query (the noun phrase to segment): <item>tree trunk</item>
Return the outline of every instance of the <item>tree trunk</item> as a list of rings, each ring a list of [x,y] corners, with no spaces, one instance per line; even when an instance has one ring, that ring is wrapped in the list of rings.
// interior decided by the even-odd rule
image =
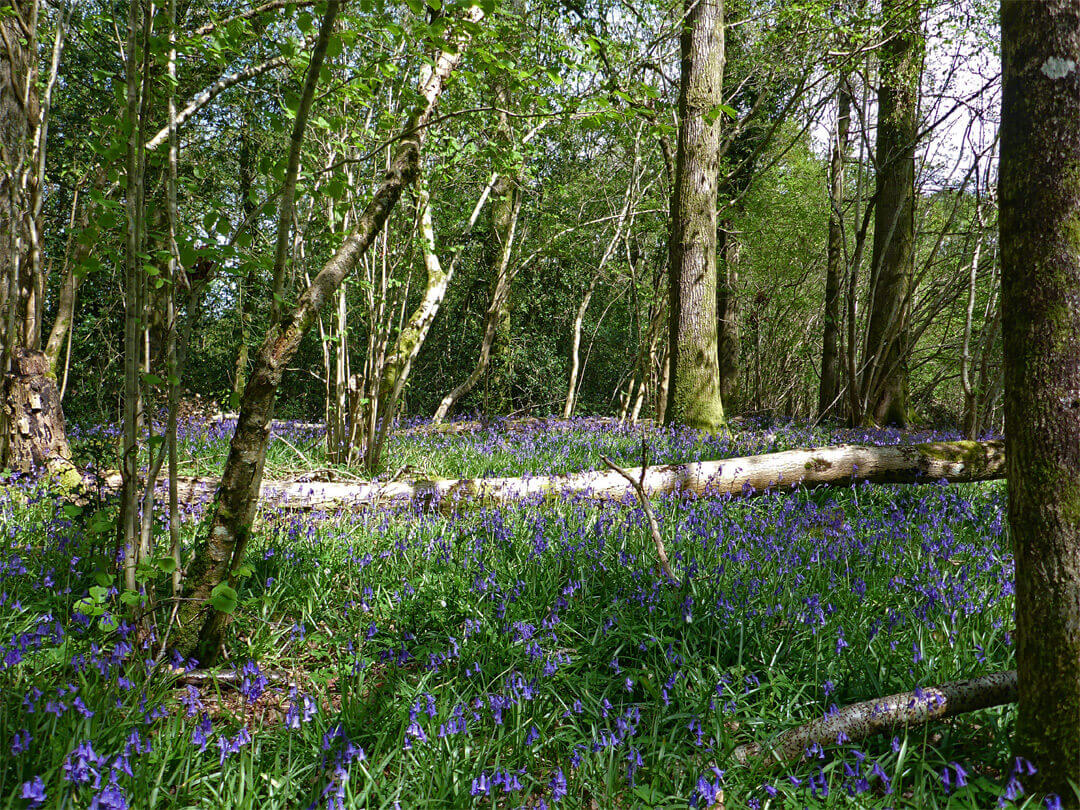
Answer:
[[[837,128],[830,161],[830,213],[828,233],[821,375],[817,410],[819,418],[829,416],[839,404],[841,389],[841,375],[839,350],[841,287],[844,259],[843,216],[844,176],[844,162],[847,154],[851,104],[851,93],[846,75],[841,77],[837,92],[838,106]]]
[[[981,212],[981,198],[976,195],[976,212],[973,225],[975,244],[970,266],[967,304],[966,304],[960,364],[961,387],[963,396],[963,426],[965,438],[975,439],[977,430],[977,393],[972,380],[972,361],[971,345],[976,293],[976,285],[983,238],[983,226]]]
[[[125,60],[125,124],[127,131],[125,170],[125,211],[126,215],[124,277],[123,365],[124,373],[121,462],[123,484],[117,534],[123,549],[124,588],[130,591],[137,591],[136,570],[141,557],[141,523],[138,511],[139,490],[139,445],[143,413],[142,386],[140,376],[143,345],[142,326],[148,323],[146,307],[146,277],[141,256],[144,243],[144,176],[145,154],[141,111],[145,100],[140,95],[147,66],[146,53],[140,53],[146,22],[139,0],[130,0]]]
[[[875,210],[868,326],[864,353],[863,400],[867,419],[875,424],[908,426],[910,422],[908,355],[910,297],[914,265],[914,190],[918,103],[922,63],[922,38],[919,0],[884,0],[882,7],[884,43],[881,47],[879,105],[875,163],[876,175]]]
[[[716,275],[717,182],[720,129],[718,107],[722,102],[722,82],[724,62],[724,0],[687,0],[681,42],[682,62],[679,107],[679,128],[675,180],[671,203],[670,264],[670,377],[666,423],[713,431],[724,427],[717,350]]]
[[[294,206],[304,135],[329,40],[340,5],[340,0],[329,0],[321,22],[306,73],[294,120],[281,195],[279,201],[274,259],[271,275],[272,281],[271,324],[276,324],[281,316],[285,292],[285,268],[294,216]]]
[[[214,588],[222,583],[235,584],[233,569],[241,564],[256,510],[277,391],[286,367],[321,309],[360,260],[382,228],[404,189],[414,181],[419,169],[420,149],[438,100],[467,43],[468,35],[460,34],[456,52],[440,51],[420,87],[421,104],[407,121],[386,174],[347,238],[302,294],[294,310],[272,327],[258,352],[241,401],[237,424],[216,497],[209,531],[190,562],[173,646],[185,657],[194,653],[204,665],[216,661],[228,616],[207,603]],[[484,12],[473,6],[464,15],[471,24],[479,22]]]
[[[642,485],[649,496],[677,494],[683,497],[710,497],[756,495],[802,487],[845,486],[864,480],[876,483],[928,483],[942,480],[960,483],[1001,479],[1006,469],[1003,441],[971,442],[963,441],[896,446],[841,445],[678,465],[649,465]],[[535,499],[586,498],[600,500],[621,500],[634,491],[620,474],[605,469],[564,475],[467,479],[439,479],[377,483],[343,484],[330,482],[262,483],[262,496],[275,508],[324,509],[414,501],[437,504],[444,508],[504,505]],[[184,480],[180,491],[185,502],[204,500],[213,494],[216,480]],[[641,478],[641,468],[630,468],[625,471],[637,480]],[[107,478],[107,487],[115,478]]]
[[[467,378],[444,397],[431,420],[437,425],[443,420],[458,401],[471,391],[487,370],[491,360],[491,353],[499,328],[503,321],[514,273],[510,271],[509,265],[521,204],[520,189],[500,183],[492,194],[496,201],[493,205],[493,224],[499,235],[498,251],[494,253],[491,268],[494,281],[490,303],[486,312],[479,356],[475,367]],[[510,209],[506,208],[506,202],[510,200]]]
[[[388,354],[379,386],[376,407],[380,424],[366,465],[370,473],[377,468],[387,436],[392,427],[401,395],[415,359],[440,308],[456,269],[457,261],[461,254],[461,245],[454,253],[448,266],[444,269],[437,254],[429,194],[426,184],[421,183],[419,229],[427,278],[424,296],[406,325],[399,333],[392,350]],[[487,198],[498,180],[498,176],[494,176],[482,193],[462,238],[470,232]]]
[[[11,370],[4,378],[4,406],[6,411],[8,457],[5,463],[6,467],[27,472],[35,471],[66,472],[72,469],[70,448],[66,437],[64,421],[56,379],[43,352],[17,347],[13,350]]]
[[[1002,9],[1003,94],[999,187],[1006,428],[1008,447],[1009,518],[1016,564],[1016,656],[1019,684],[1019,710],[1015,738],[1015,751],[1034,765],[1037,773],[1023,780],[1029,792],[1056,792],[1068,808],[1080,806],[1074,787],[1080,772],[1080,421],[1080,73],[1080,7],[1075,3],[1036,3],[1023,0],[1003,0]]]
[[[34,179],[31,165],[33,161],[32,140],[39,113],[38,105],[35,4],[20,0],[11,3],[11,13],[0,16],[0,37],[5,44],[0,64],[0,306],[0,341],[0,372],[6,376],[14,367],[16,350],[39,348],[27,340],[28,312],[32,312],[33,269],[30,196],[26,185]],[[13,448],[7,445],[9,438],[18,434],[17,428],[8,422],[8,415],[14,412],[10,403],[3,408],[4,422],[0,427],[0,462],[6,467]]]

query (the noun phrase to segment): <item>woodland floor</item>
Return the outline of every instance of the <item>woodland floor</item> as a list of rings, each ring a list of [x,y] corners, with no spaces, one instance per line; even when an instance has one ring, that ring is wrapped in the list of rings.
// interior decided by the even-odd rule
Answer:
[[[645,519],[637,505],[573,503],[474,510],[447,516],[402,506],[327,514],[277,511],[268,503],[251,549],[224,666],[215,674],[182,674],[126,623],[108,558],[114,543],[109,509],[59,507],[49,494],[29,483],[0,492],[0,702],[0,807],[96,807],[396,807],[617,808],[1029,807],[1008,750],[1014,709],[994,709],[864,742],[839,744],[779,770],[737,765],[729,755],[735,745],[768,738],[846,703],[1012,667],[1013,573],[1002,484],[851,487],[740,499],[658,500],[657,513],[679,587],[659,577]],[[641,429],[582,420],[521,424],[497,422],[454,434],[412,426],[389,443],[387,476],[401,469],[448,477],[552,473],[598,468],[604,455],[631,465],[640,461]],[[728,438],[652,429],[645,432],[651,464],[711,459],[847,440],[890,443],[930,439],[926,434],[829,432],[791,425],[770,429],[746,425]],[[282,425],[268,457],[267,477],[289,477],[327,468],[318,431]],[[184,472],[213,475],[224,460],[231,424],[184,425]],[[84,459],[101,458],[112,429],[72,431]],[[144,579],[167,598],[168,574],[148,568]],[[202,517],[195,509],[183,526],[193,543]],[[157,635],[167,633],[167,610],[155,617]]]

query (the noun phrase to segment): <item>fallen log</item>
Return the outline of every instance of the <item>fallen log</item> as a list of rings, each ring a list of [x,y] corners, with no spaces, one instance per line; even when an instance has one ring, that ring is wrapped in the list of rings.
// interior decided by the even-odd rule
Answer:
[[[804,757],[811,745],[820,747],[837,744],[842,738],[855,743],[874,735],[904,727],[916,726],[985,708],[1012,703],[1018,699],[1016,670],[1011,670],[856,703],[839,709],[822,718],[782,733],[766,744],[750,743],[735,748],[731,756],[741,765],[756,760],[769,760],[773,764],[795,761]]]
[[[710,497],[751,494],[805,487],[848,485],[863,480],[878,483],[976,482],[1004,478],[1005,470],[1003,440],[927,443],[904,446],[841,445],[677,465],[658,465],[630,468],[624,471],[600,470],[561,475],[511,478],[445,479],[357,483],[292,481],[263,483],[259,494],[265,506],[292,509],[335,509],[353,506],[419,501],[445,508],[461,505],[501,505],[530,500],[577,498],[620,501],[634,490],[623,473],[639,481],[644,493],[651,497],[672,494],[683,497]],[[217,489],[217,479],[181,479],[178,485],[182,503],[209,499]],[[119,474],[103,476],[106,487],[119,480]]]

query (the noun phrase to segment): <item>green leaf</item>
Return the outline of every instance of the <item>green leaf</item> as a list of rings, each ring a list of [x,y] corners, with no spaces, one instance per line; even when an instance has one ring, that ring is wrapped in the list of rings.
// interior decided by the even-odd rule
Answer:
[[[75,504],[69,503],[64,505],[62,510],[65,516],[72,519],[80,516],[83,512],[83,508]]]
[[[104,588],[110,587],[114,581],[114,575],[99,571],[94,573],[94,578],[98,585]]]
[[[236,609],[238,602],[238,596],[236,590],[226,583],[220,583],[211,592],[210,604],[217,610],[223,613],[230,614]]]
[[[114,616],[110,615],[108,616],[104,616],[98,621],[98,625],[101,630],[107,633],[114,632],[119,628],[119,622]]]
[[[89,590],[90,597],[97,603],[104,602],[107,595],[107,588],[100,586],[92,586]]]
[[[99,535],[111,531],[114,527],[113,519],[107,510],[98,510],[93,514],[88,523],[87,530],[91,535]],[[105,583],[98,582],[101,584],[112,584],[112,575],[107,575],[99,573],[97,577],[107,577],[109,581]]]
[[[165,573],[173,573],[177,568],[177,563],[175,559],[171,557],[166,557],[164,556],[153,559],[153,565],[161,571]]]
[[[246,578],[252,576],[254,573],[254,569],[250,564],[244,563],[236,569],[234,571],[235,576],[242,578]]]

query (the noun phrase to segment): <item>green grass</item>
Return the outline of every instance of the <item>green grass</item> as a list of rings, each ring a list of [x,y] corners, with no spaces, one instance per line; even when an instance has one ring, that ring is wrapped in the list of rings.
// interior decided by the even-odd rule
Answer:
[[[730,501],[658,502],[666,543],[682,585],[666,584],[657,574],[643,515],[636,506],[568,504],[442,516],[403,509],[332,515],[265,513],[247,557],[250,566],[229,633],[227,674],[254,660],[269,683],[259,690],[212,678],[191,686],[202,705],[187,717],[188,690],[163,661],[150,669],[137,631],[123,641],[106,616],[80,620],[71,607],[107,580],[113,566],[102,557],[112,538],[88,533],[92,511],[71,517],[43,498],[0,508],[7,544],[0,572],[0,659],[0,746],[25,729],[34,742],[0,763],[0,806],[24,807],[23,784],[40,776],[50,807],[85,807],[113,781],[131,807],[327,807],[418,807],[688,807],[703,777],[723,789],[727,808],[853,807],[982,808],[996,806],[1009,778],[1012,708],[993,709],[858,744],[831,745],[821,757],[775,770],[733,762],[734,746],[768,738],[845,703],[1012,667],[1012,566],[1004,524],[1004,490],[995,486],[862,487]],[[98,788],[67,780],[85,740],[101,758]],[[608,440],[580,438],[587,447],[564,447],[563,457],[582,464]],[[946,794],[940,774],[954,762],[967,772],[967,785]],[[130,775],[114,765],[134,729],[150,750],[129,749]],[[319,708],[306,722],[287,723],[291,705],[303,710],[305,695]],[[204,713],[212,728],[205,751],[192,740]],[[151,616],[158,639],[167,631],[168,601]],[[119,594],[105,590],[101,608],[120,615]],[[1021,796],[1008,806],[1039,806]],[[222,758],[219,739],[236,748]],[[77,695],[93,717],[73,706]],[[50,714],[50,699],[67,708]]]

